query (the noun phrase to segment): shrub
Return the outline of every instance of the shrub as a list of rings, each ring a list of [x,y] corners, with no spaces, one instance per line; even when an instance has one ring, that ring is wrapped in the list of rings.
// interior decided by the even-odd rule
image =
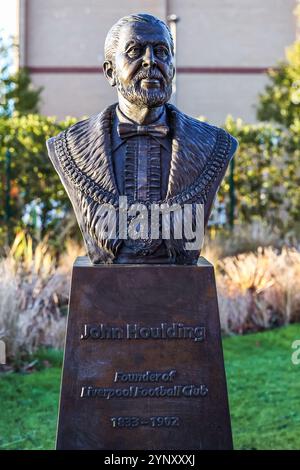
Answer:
[[[33,87],[29,73],[26,68],[20,68],[14,72],[11,71],[12,61],[12,56],[17,54],[17,47],[11,40],[6,41],[0,36],[0,116],[9,117],[15,111],[22,115],[38,112],[38,107],[42,88],[37,89]]]
[[[235,220],[237,224],[248,224],[255,221],[266,224],[272,229],[276,229],[283,236],[288,234],[298,236],[300,232],[300,194],[299,190],[300,180],[300,121],[295,122],[287,131],[276,125],[263,123],[250,125],[244,123],[239,119],[235,121],[229,116],[225,124],[225,128],[238,139],[240,144],[239,149],[235,157],[234,182],[236,199]],[[228,171],[219,191],[219,198],[225,201],[228,213],[230,204],[229,195],[229,175]]]
[[[36,115],[20,116],[16,115],[9,119],[0,117],[0,164],[3,169],[6,165],[6,173],[0,180],[0,192],[2,201],[9,198],[9,205],[1,204],[0,209],[0,216],[2,236],[2,244],[5,240],[12,241],[14,235],[21,229],[26,227],[37,239],[42,239],[47,232],[55,233],[59,231],[58,226],[71,207],[65,191],[47,155],[46,140],[74,122],[71,118],[63,122],[57,123],[55,119]],[[59,240],[56,245],[61,245]],[[8,179],[10,183],[10,189],[8,185]],[[52,240],[56,239],[52,235]]]
[[[269,79],[269,83],[266,87],[264,93],[260,94],[257,115],[258,119],[265,121],[274,121],[288,127],[300,118],[300,41],[297,41],[286,50],[286,62],[281,62],[276,69],[271,69],[268,73]]]

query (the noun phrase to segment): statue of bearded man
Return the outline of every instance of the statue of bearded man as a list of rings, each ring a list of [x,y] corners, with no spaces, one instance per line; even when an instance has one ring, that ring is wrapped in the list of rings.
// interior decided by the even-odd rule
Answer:
[[[174,224],[180,210],[190,207],[192,233],[194,234],[197,223],[198,208],[202,207],[203,225],[206,226],[215,196],[231,159],[237,148],[237,142],[232,136],[222,129],[188,116],[169,103],[172,92],[172,81],[175,73],[173,40],[168,26],[156,17],[144,14],[123,17],[110,29],[105,42],[105,61],[103,65],[104,73],[110,85],[117,88],[118,102],[104,109],[101,113],[79,122],[47,142],[49,156],[71,200],[85,243],[88,254],[93,264],[106,263],[151,263],[196,264],[201,248],[187,249],[188,238],[185,232],[180,237]],[[151,233],[151,211],[152,207],[178,208],[169,212],[169,236],[164,236],[163,217],[158,217],[156,236]],[[119,222],[124,219],[124,209],[129,215],[124,226]],[[146,207],[147,211],[146,218],[140,216]],[[133,223],[136,231],[129,230]],[[135,236],[127,236],[134,232]]]

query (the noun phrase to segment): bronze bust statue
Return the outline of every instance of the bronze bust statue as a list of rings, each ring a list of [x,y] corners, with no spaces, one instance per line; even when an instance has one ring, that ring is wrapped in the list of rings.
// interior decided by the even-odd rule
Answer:
[[[110,29],[105,42],[105,60],[103,67],[108,83],[117,89],[118,103],[111,105],[98,114],[76,124],[47,142],[49,156],[71,200],[85,243],[88,254],[93,264],[106,263],[154,263],[193,264],[197,262],[201,250],[186,250],[186,237],[177,237],[171,227],[169,237],[162,237],[161,220],[158,224],[159,237],[151,237],[150,229],[134,237],[123,236],[119,227],[122,205],[125,197],[129,207],[145,207],[149,209],[155,205],[183,207],[190,204],[194,227],[197,204],[202,206],[206,226],[214,198],[230,161],[237,148],[237,140],[222,129],[188,116],[169,103],[172,91],[172,80],[174,76],[174,54],[172,37],[168,26],[158,18],[145,14],[123,17]],[[132,215],[126,221],[126,228],[135,219]],[[136,226],[137,234],[140,226],[139,222]]]

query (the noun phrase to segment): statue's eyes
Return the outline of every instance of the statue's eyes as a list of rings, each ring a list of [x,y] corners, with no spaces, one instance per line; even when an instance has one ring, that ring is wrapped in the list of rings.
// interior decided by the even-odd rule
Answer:
[[[135,58],[140,56],[141,52],[141,48],[137,46],[133,47],[127,52],[127,55],[131,58]]]
[[[154,48],[154,52],[157,58],[164,60],[169,56],[169,52],[167,48],[167,47],[159,45]],[[143,51],[141,46],[132,46],[127,52],[128,57],[132,58],[133,59],[140,57],[142,55]]]
[[[168,49],[166,47],[162,46],[157,46],[155,49],[155,54],[158,58],[162,59],[166,59],[168,57],[169,53]]]

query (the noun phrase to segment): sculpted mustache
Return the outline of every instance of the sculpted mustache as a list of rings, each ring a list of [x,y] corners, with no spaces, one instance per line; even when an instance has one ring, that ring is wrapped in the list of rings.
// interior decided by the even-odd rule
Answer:
[[[165,82],[165,80],[161,73],[153,71],[154,72],[138,72],[133,79],[133,82],[136,83],[141,80],[144,79],[157,79],[163,82]]]

